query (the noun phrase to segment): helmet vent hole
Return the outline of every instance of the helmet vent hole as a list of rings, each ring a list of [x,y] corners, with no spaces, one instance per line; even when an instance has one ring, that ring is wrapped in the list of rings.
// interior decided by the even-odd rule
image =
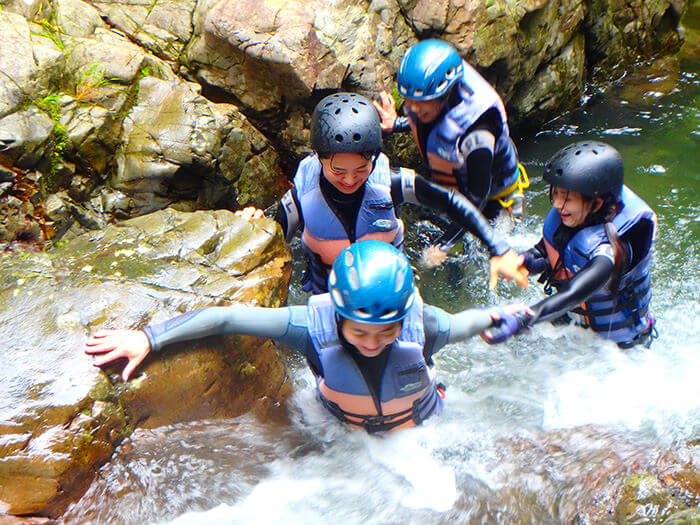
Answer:
[[[359,288],[359,277],[356,267],[351,267],[348,273],[348,280],[350,287],[354,290],[358,290]]]
[[[352,266],[354,263],[354,258],[353,254],[349,251],[347,251],[345,255],[345,261],[344,261],[346,266]]]
[[[344,306],[344,301],[343,301],[341,293],[336,288],[332,288],[331,291],[332,298],[334,302],[337,306],[342,307]]]
[[[329,282],[330,286],[335,286],[335,285],[337,281],[337,277],[334,270],[332,270],[329,275]]]
[[[446,88],[448,84],[448,82],[447,80],[443,80],[437,85],[436,90],[436,91],[440,92]]]
[[[455,76],[456,70],[454,67],[450,67],[445,74],[446,78],[449,79],[453,78]]]
[[[345,100],[344,98],[342,102],[345,103],[349,103],[349,99],[346,98]]]
[[[364,106],[368,105],[363,101],[358,101],[359,104]]]
[[[558,168],[555,173],[556,173],[557,176],[562,176],[563,174],[563,170],[560,168]]]
[[[593,148],[592,153],[596,155],[598,154],[597,150],[594,149]]]
[[[353,113],[358,114],[359,112],[357,108],[353,107],[352,110]]]
[[[336,111],[335,109],[334,114],[338,115],[341,111],[341,109],[340,108],[336,108]]]
[[[399,270],[399,271],[396,277],[394,289],[394,292],[398,292],[401,288],[403,284],[405,277],[405,273],[403,270]]]
[[[343,138],[342,135],[338,134],[335,136],[335,140],[337,143],[341,143],[343,142]]]
[[[576,156],[577,154],[577,156],[581,154],[581,150],[577,150],[575,153]]]
[[[372,317],[372,313],[368,312],[363,308],[359,309],[354,310],[355,315],[358,317],[366,319]]]
[[[361,134],[357,133],[356,132],[353,136],[353,140],[356,142],[359,142],[362,138]]]
[[[395,310],[390,310],[384,313],[379,317],[382,319],[390,319],[398,315],[398,310],[394,309]]]

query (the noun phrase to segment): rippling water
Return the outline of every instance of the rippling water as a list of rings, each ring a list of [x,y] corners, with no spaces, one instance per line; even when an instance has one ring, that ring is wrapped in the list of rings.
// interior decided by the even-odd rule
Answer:
[[[592,137],[613,143],[621,152],[626,163],[626,182],[659,213],[659,230],[653,274],[654,302],[660,335],[651,351],[636,349],[624,352],[581,328],[539,325],[526,334],[501,346],[488,347],[479,338],[443,349],[437,361],[440,379],[448,385],[446,411],[423,427],[379,437],[348,430],[328,417],[314,398],[313,380],[301,361],[291,357],[296,392],[289,404],[289,423],[263,423],[247,416],[231,421],[207,421],[134,433],[102,471],[82,500],[66,513],[65,522],[176,523],[381,523],[536,523],[585,522],[612,519],[612,503],[624,475],[645,470],[657,476],[679,464],[700,462],[694,440],[700,436],[700,352],[698,320],[700,313],[700,271],[696,246],[700,238],[700,179],[697,163],[700,157],[700,60],[692,54],[658,72],[642,70],[605,95],[593,94],[582,109],[553,123],[518,148],[533,180],[528,221],[508,235],[514,245],[525,249],[539,239],[543,217],[549,207],[540,167],[555,150],[573,141]],[[452,311],[469,306],[504,302],[511,293],[531,302],[542,296],[538,285],[523,293],[501,284],[497,295],[485,291],[485,261],[456,256],[446,267],[422,273],[421,286],[426,300]]]

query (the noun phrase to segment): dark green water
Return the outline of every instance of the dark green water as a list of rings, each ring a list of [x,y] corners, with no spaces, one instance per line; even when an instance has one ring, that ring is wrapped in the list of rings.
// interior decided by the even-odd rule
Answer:
[[[174,520],[178,523],[416,523],[581,523],[611,518],[608,505],[628,473],[650,472],[654,477],[683,462],[700,466],[698,447],[689,444],[700,435],[700,269],[697,244],[700,240],[700,62],[698,38],[692,34],[681,58],[637,70],[605,94],[593,93],[584,106],[518,142],[521,155],[533,181],[529,204],[530,218],[508,236],[515,246],[526,248],[538,240],[549,202],[540,167],[557,149],[574,141],[596,138],[613,144],[624,156],[627,183],[658,213],[659,227],[653,272],[654,304],[661,335],[651,351],[624,351],[579,328],[540,325],[517,339],[493,348],[477,339],[445,349],[438,359],[439,376],[448,386],[446,413],[425,427],[379,438],[351,432],[330,421],[315,399],[313,381],[302,363],[294,371],[296,392],[290,404],[292,423],[281,428],[244,418],[229,422],[208,422],[137,432],[99,476],[83,499],[67,513],[66,522],[137,523]],[[422,273],[421,288],[426,299],[452,312],[466,306],[505,302],[512,293],[532,302],[543,295],[537,285],[523,293],[501,284],[496,295],[485,290],[485,261],[456,257],[452,266]],[[687,20],[697,28],[700,11],[697,7]]]

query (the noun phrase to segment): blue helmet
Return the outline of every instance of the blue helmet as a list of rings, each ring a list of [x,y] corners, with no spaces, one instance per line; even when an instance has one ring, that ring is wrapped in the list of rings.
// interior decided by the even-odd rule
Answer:
[[[408,49],[403,56],[399,66],[397,79],[399,92],[406,98],[423,101],[435,99],[444,96],[463,74],[464,69],[462,60],[455,48],[446,42],[432,39],[422,41]]]
[[[389,243],[376,240],[364,240],[352,244],[341,251],[333,263],[328,281],[331,297],[339,316],[362,323],[379,324],[387,324],[403,319],[407,314],[414,300],[415,294],[412,269],[406,256]]]

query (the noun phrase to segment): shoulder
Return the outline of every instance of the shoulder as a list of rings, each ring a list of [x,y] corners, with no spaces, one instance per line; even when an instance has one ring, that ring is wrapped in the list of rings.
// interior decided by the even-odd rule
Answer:
[[[384,153],[380,153],[375,160],[373,169],[368,180],[372,183],[386,185],[390,185],[391,181],[391,173],[390,162],[388,158]]]
[[[299,195],[311,188],[315,188],[318,184],[319,177],[321,172],[321,165],[320,161],[316,155],[309,155],[303,159],[299,164],[293,181]]]

